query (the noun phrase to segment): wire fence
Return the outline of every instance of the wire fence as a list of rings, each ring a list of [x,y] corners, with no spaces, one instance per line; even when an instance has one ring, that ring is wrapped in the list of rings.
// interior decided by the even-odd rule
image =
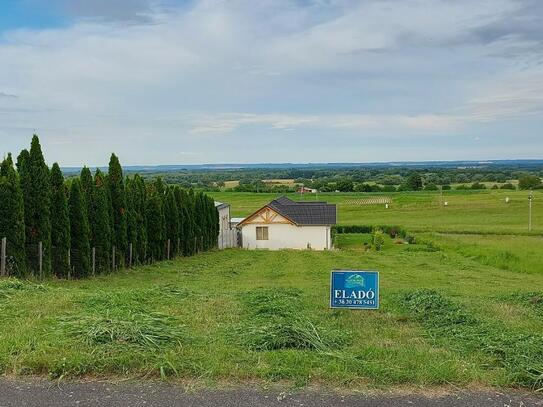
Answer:
[[[159,260],[170,260],[183,254],[183,243],[180,238],[173,242],[169,239],[165,240],[159,254],[154,258],[145,250],[139,252],[133,243],[129,243],[125,251],[121,251],[117,247],[107,245],[90,247],[90,250],[73,248],[68,249],[54,246],[48,247],[41,242],[27,244],[23,247],[16,247],[5,237],[0,239],[0,276],[10,276],[21,277],[27,275],[32,275],[38,278],[43,278],[50,275],[68,279],[79,278],[111,272],[126,267],[130,268],[137,265],[149,264]],[[197,252],[203,250],[203,242],[195,238],[193,244]]]

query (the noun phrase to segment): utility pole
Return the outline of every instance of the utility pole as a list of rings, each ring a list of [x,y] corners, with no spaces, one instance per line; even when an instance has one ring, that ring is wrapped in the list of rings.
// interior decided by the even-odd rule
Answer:
[[[533,193],[531,189],[530,192],[528,199],[529,199],[529,232],[533,231],[532,230],[532,209]]]

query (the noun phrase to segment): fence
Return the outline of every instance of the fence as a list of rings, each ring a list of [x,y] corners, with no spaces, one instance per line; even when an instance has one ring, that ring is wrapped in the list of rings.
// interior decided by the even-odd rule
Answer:
[[[0,276],[24,276],[24,272],[18,269],[19,264],[26,262],[26,271],[38,278],[43,278],[50,274],[55,274],[59,277],[68,279],[84,277],[88,275],[95,275],[112,271],[116,271],[120,268],[126,267],[130,268],[136,265],[151,263],[156,260],[170,260],[182,254],[181,238],[174,242],[167,238],[160,253],[155,260],[145,249],[143,256],[131,242],[123,253],[114,246],[102,247],[91,247],[89,252],[82,254],[73,248],[64,256],[59,254],[62,249],[55,247],[47,247],[41,242],[26,245],[22,253],[23,259],[18,259],[14,253],[21,253],[21,250],[10,246],[10,242],[5,237],[0,239]],[[238,230],[226,230],[218,238],[218,249],[233,247],[238,247],[239,243]],[[88,259],[89,271],[81,276],[81,270],[74,270],[74,264],[78,264],[82,259],[81,255]],[[194,239],[193,244],[196,252],[203,250],[204,245],[203,236],[200,240]],[[64,257],[64,266],[55,268],[55,264],[62,264],[58,257]],[[52,263],[44,264],[47,260]],[[56,269],[50,273],[50,269]],[[49,250],[51,255],[47,255]]]
[[[235,228],[230,230],[222,230],[218,238],[218,247],[220,250],[228,248],[234,248],[240,246],[239,242],[240,238],[238,229]]]

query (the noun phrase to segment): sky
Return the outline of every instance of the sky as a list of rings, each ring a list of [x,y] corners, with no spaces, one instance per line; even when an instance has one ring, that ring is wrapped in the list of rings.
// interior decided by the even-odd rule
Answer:
[[[48,162],[69,166],[106,164],[112,151],[117,153],[125,165],[220,163],[353,162],[543,158],[543,0],[64,0],[0,0],[0,156],[28,147],[32,134],[38,133]]]

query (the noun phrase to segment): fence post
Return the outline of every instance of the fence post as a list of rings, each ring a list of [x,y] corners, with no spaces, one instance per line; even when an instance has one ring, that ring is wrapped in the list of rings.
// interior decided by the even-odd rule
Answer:
[[[129,268],[132,268],[132,263],[133,249],[133,245],[131,242],[129,245]]]
[[[8,238],[4,237],[1,242],[1,250],[0,271],[0,275],[4,276],[7,275],[6,270],[6,261],[7,253],[6,255],[7,245],[7,239]]]
[[[116,270],[116,248],[117,247],[113,246],[112,255],[112,271],[115,272]]]
[[[41,240],[38,244],[39,265],[39,274],[40,278],[43,278],[43,244]]]
[[[170,260],[170,253],[171,241],[169,238],[167,241],[167,260]]]
[[[94,246],[92,249],[92,272],[93,276],[95,276],[96,270],[96,249]]]
[[[182,239],[178,238],[177,243],[177,256],[179,256],[181,252],[181,240]]]

